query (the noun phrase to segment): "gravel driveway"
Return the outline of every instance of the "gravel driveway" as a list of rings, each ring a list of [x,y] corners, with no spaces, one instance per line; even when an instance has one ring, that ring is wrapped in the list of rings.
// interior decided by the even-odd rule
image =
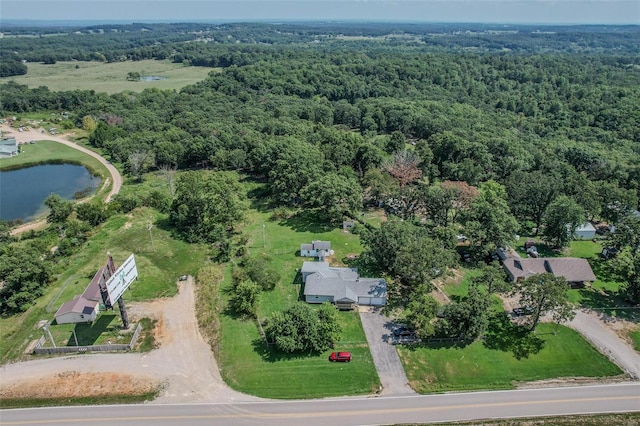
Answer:
[[[383,388],[382,395],[400,395],[415,394],[415,391],[409,387],[407,378],[395,347],[391,343],[394,326],[391,320],[382,314],[378,308],[370,312],[360,312],[360,317],[368,342],[373,359]]]
[[[603,323],[596,313],[584,310],[578,310],[575,317],[570,323],[566,324],[577,331],[582,335],[599,351],[605,355],[613,362],[629,375],[636,380],[640,379],[640,355],[635,351],[614,332]]]
[[[200,334],[195,316],[194,295],[194,285],[191,278],[184,282],[180,282],[179,293],[171,299],[160,299],[146,303],[130,304],[128,311],[132,321],[143,316],[157,318],[158,322],[157,338],[160,342],[160,347],[148,353],[98,353],[41,359],[5,365],[0,368],[0,389],[41,378],[72,373],[97,373],[107,377],[111,373],[125,374],[143,381],[151,380],[163,383],[163,390],[160,395],[153,403],[179,403],[257,401],[261,399],[231,390],[223,381],[215,359],[209,347]]]

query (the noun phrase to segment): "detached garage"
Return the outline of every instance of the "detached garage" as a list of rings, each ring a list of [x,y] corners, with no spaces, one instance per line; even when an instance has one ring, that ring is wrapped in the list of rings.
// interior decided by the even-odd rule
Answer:
[[[586,222],[576,228],[575,234],[577,239],[584,240],[593,239],[596,234],[596,230],[594,226],[590,222]]]

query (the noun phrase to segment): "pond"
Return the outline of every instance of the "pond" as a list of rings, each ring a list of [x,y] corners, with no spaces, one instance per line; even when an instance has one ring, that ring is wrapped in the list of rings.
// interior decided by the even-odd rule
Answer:
[[[24,222],[31,220],[36,216],[47,211],[47,207],[43,203],[47,196],[54,192],[64,199],[71,200],[75,198],[76,193],[80,193],[84,196],[91,194],[99,187],[102,179],[91,174],[85,166],[72,164],[45,164],[8,171],[0,171],[0,219],[7,221],[20,219]]]

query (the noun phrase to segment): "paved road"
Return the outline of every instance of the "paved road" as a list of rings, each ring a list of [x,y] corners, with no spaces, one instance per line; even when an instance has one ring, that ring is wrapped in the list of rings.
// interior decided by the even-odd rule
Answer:
[[[0,128],[3,134],[9,133],[20,143],[25,143],[31,140],[39,141],[44,140],[49,140],[57,142],[78,150],[97,159],[107,168],[111,176],[112,188],[105,198],[105,202],[109,202],[113,196],[119,192],[122,185],[122,177],[119,172],[112,164],[95,152],[67,140],[62,137],[52,135],[44,134],[34,130],[20,132],[6,125],[1,125]],[[35,229],[44,225],[46,221],[30,222],[16,228],[11,231],[12,235],[16,235],[31,229]],[[90,198],[88,198],[81,201],[88,201]],[[109,183],[105,180],[104,184]]]
[[[640,354],[634,350],[630,345],[625,342],[612,330],[605,325],[601,319],[597,317],[595,313],[590,313],[583,310],[578,310],[574,319],[570,322],[567,325],[580,333],[599,351],[608,357],[626,373],[633,378],[640,379]]]
[[[382,396],[415,394],[408,384],[408,381],[401,362],[395,347],[390,344],[391,336],[394,326],[392,322],[378,310],[371,312],[360,312],[360,316],[363,327],[377,371],[383,387]]]
[[[8,410],[0,411],[1,425],[49,425],[72,424],[111,425],[115,424],[140,425],[174,425],[178,424],[201,425],[221,424],[228,425],[275,425],[336,426],[457,421],[494,418],[503,418],[640,411],[640,383],[627,383],[603,386],[552,388],[543,389],[396,397],[383,397],[224,404],[140,405],[117,406],[67,407],[32,409]]]

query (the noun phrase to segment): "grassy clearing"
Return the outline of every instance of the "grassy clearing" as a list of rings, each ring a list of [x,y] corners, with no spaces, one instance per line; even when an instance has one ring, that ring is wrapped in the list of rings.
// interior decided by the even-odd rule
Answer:
[[[223,379],[234,389],[258,396],[272,398],[312,398],[375,393],[380,384],[358,314],[354,312],[340,312],[343,329],[342,337],[336,349],[353,352],[353,363],[330,363],[327,358],[330,352],[310,355],[290,355],[266,348],[257,328],[255,321],[238,318],[223,310],[221,317],[221,332],[219,358]],[[247,217],[243,232],[249,239],[247,246],[251,255],[263,254],[269,256],[271,266],[281,273],[282,279],[274,290],[262,293],[257,315],[261,320],[276,311],[282,310],[299,299],[300,285],[295,282],[297,271],[305,259],[295,256],[301,244],[318,239],[331,241],[335,254],[331,259],[331,264],[343,264],[349,254],[362,252],[358,236],[318,223],[313,215],[301,215],[279,222],[271,221],[269,211],[263,206],[254,204]],[[219,293],[223,304],[226,300],[231,284],[228,273]],[[263,242],[263,224],[264,228],[264,247]]]
[[[126,91],[140,92],[148,88],[175,90],[202,80],[215,69],[211,68],[186,66],[168,61],[145,60],[141,61],[129,61],[112,63],[92,62],[61,62],[51,65],[36,63],[27,63],[28,69],[27,75],[0,78],[0,84],[12,81],[34,88],[44,86],[53,91],[82,90],[92,90],[111,94]],[[144,76],[159,76],[165,79],[150,81],[126,81],[129,72],[137,72]]]
[[[161,389],[154,389],[153,391],[142,393],[131,393],[124,395],[103,395],[96,397],[66,398],[29,398],[7,399],[0,399],[0,409],[21,408],[46,407],[67,406],[113,405],[126,404],[139,404],[154,400],[159,394]]]
[[[493,342],[489,344],[478,340],[466,346],[458,346],[446,344],[434,344],[426,346],[403,346],[399,348],[399,353],[411,386],[420,393],[428,393],[450,391],[490,389],[507,389],[514,388],[518,382],[524,382],[565,377],[595,377],[616,376],[623,372],[600,354],[574,331],[565,327],[548,324],[539,324],[535,335],[519,336],[512,333],[504,336],[503,342]],[[519,338],[522,345],[513,346]],[[491,350],[488,346],[496,347]]]
[[[640,352],[640,326],[638,326],[636,330],[633,330],[629,331],[629,337],[633,344],[634,349],[639,352]]]
[[[146,300],[161,297],[169,297],[177,293],[176,280],[180,274],[194,274],[206,259],[206,251],[202,246],[188,244],[173,237],[166,225],[166,217],[146,208],[139,208],[127,215],[117,215],[109,219],[81,249],[78,253],[59,266],[60,273],[51,285],[45,295],[38,300],[34,306],[22,314],[0,318],[0,362],[19,359],[29,342],[40,337],[43,332],[36,327],[40,320],[52,320],[57,309],[64,303],[83,291],[90,281],[97,269],[103,266],[106,259],[106,253],[111,252],[117,265],[122,263],[131,253],[135,254],[139,277],[124,295],[126,301]],[[68,340],[71,332],[67,325],[54,326],[50,327],[55,336],[59,327],[63,341]],[[147,226],[150,222],[156,225],[152,228],[154,244],[152,248]],[[105,329],[121,324],[120,318],[114,318]]]

